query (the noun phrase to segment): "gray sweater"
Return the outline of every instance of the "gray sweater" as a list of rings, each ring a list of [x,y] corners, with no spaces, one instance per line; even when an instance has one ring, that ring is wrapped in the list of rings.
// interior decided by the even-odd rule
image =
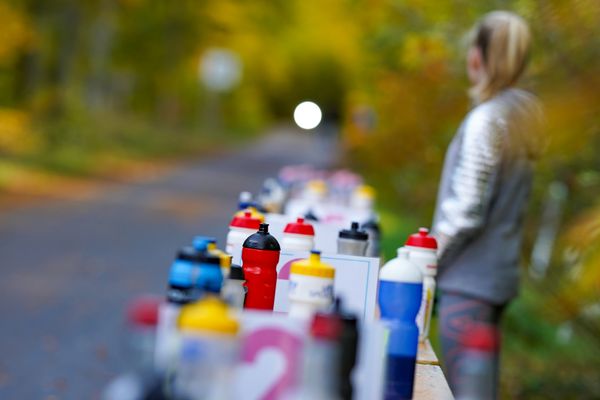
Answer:
[[[438,196],[433,228],[434,233],[441,241],[438,286],[441,290],[460,293],[498,304],[504,304],[517,295],[519,278],[519,260],[523,228],[523,219],[532,182],[532,158],[539,146],[535,143],[537,125],[540,119],[540,110],[536,100],[530,93],[516,89],[507,89],[471,110],[461,125],[447,151]]]

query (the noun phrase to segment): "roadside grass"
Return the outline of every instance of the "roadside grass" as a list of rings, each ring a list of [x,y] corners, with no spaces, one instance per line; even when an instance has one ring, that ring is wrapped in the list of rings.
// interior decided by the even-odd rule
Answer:
[[[144,119],[112,113],[76,115],[73,113],[58,120],[31,123],[17,134],[33,143],[25,148],[0,148],[0,191],[10,190],[25,185],[37,185],[46,176],[58,176],[80,178],[90,177],[109,179],[117,179],[126,177],[132,173],[142,173],[145,169],[149,170],[154,166],[188,158],[211,154],[246,142],[255,133],[221,129],[217,130],[193,125],[177,126],[164,123],[154,123]]]

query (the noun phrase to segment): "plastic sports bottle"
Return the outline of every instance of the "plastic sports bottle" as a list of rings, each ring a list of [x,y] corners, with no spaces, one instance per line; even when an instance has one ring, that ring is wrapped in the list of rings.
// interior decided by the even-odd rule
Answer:
[[[419,268],[409,260],[408,250],[401,247],[398,251],[398,257],[389,261],[381,270],[378,297],[381,313],[381,317],[388,329],[388,337],[385,381],[384,386],[385,399],[412,399],[419,331],[415,321],[421,303],[423,278]]]
[[[160,371],[166,370],[173,366],[174,358],[177,346],[175,336],[180,309],[184,305],[191,302],[195,299],[195,265],[185,256],[187,249],[182,249],[173,263],[169,274],[166,301],[159,305],[154,359],[156,369]]]
[[[236,214],[230,223],[226,241],[226,252],[233,255],[238,254],[244,242],[247,238],[258,230],[261,222],[259,219],[253,216],[251,211],[245,211],[241,216]]]
[[[420,228],[418,233],[409,236],[405,244],[405,248],[409,251],[409,257],[411,261],[419,267],[423,275],[423,290],[421,306],[417,319],[420,334],[419,341],[425,341],[428,337],[434,301],[436,284],[435,277],[437,273],[437,242],[435,238],[430,235],[427,228]]]
[[[301,377],[299,386],[293,395],[285,399],[302,400],[333,400],[342,399],[339,395],[339,373],[340,347],[339,340],[342,328],[338,315],[332,314],[316,313],[310,325],[310,335],[305,344],[303,352]]]
[[[308,319],[312,317],[315,312],[324,310],[332,304],[333,297],[335,270],[332,266],[321,261],[320,255],[319,251],[313,250],[308,259],[293,262],[290,267],[289,290],[289,299],[290,303],[289,312],[289,316],[294,317]]]
[[[232,398],[231,390],[234,370],[239,357],[237,335],[239,324],[230,311],[226,303],[214,295],[209,295],[195,303],[189,304],[183,307],[179,319],[179,328],[181,335],[181,344],[177,372],[175,379],[175,398],[182,398],[194,400],[224,400]]]
[[[244,286],[245,280],[243,270],[241,266],[234,264],[232,264],[230,268],[228,277],[225,281],[221,293],[221,297],[232,307],[238,309],[242,309],[244,305],[246,294],[246,287]]]
[[[268,224],[262,223],[258,231],[246,239],[243,245],[242,254],[242,264],[244,275],[246,280],[245,285],[247,289],[245,308],[268,310],[272,310],[274,305],[276,285],[277,281],[277,272],[276,268],[279,261],[280,253],[280,246],[275,237],[269,234],[268,228]]]
[[[221,256],[216,252],[206,252],[204,253],[198,253],[197,257],[199,267],[199,271],[196,280],[196,286],[200,293],[205,295],[208,294],[219,294],[223,283],[223,277],[221,265],[222,263]]]
[[[305,222],[304,218],[299,217],[293,222],[287,224],[284,230],[281,246],[283,251],[311,251],[314,247],[314,240],[315,232],[313,226],[310,224]]]
[[[338,246],[338,254],[341,254],[357,256],[365,256],[366,249],[368,244],[368,234],[364,231],[359,229],[359,225],[358,222],[351,222],[351,229],[344,229],[339,232],[337,244]]]

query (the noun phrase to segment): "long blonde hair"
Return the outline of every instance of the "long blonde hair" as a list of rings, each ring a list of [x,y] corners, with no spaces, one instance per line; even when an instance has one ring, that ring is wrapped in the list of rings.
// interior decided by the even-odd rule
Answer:
[[[493,97],[500,91],[515,84],[521,76],[528,61],[531,38],[530,30],[526,22],[519,16],[511,12],[503,11],[495,11],[487,14],[482,18],[471,33],[470,44],[481,51],[485,72],[484,76],[479,83],[470,89],[469,93],[474,103],[480,103]]]

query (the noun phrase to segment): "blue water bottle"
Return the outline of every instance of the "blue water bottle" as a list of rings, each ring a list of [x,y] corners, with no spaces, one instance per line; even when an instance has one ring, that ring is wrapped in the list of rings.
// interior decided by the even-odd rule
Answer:
[[[379,304],[381,312],[381,318],[387,326],[389,333],[387,347],[386,371],[384,387],[385,399],[412,399],[419,331],[416,323],[416,319],[421,303],[423,278],[418,266],[409,261],[408,249],[400,248],[398,252],[398,257],[385,264],[380,273],[379,294]]]

